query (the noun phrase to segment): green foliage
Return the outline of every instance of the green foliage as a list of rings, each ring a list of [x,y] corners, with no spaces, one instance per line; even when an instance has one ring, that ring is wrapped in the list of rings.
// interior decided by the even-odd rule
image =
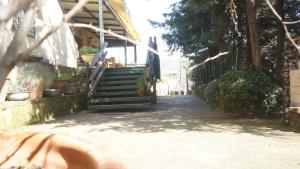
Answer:
[[[54,77],[54,80],[72,80],[73,78],[73,74],[71,73],[59,73],[61,74],[57,73],[56,73]]]
[[[54,80],[73,80],[74,78],[75,73],[75,69],[72,68],[60,67],[55,71],[55,73],[53,77]]]
[[[162,36],[166,41],[172,51],[180,49],[186,54],[199,54],[199,51],[207,47],[213,47],[217,46],[220,47],[224,45],[224,32],[226,31],[229,24],[229,17],[225,14],[226,8],[226,1],[216,0],[209,1],[207,0],[183,0],[172,6],[172,12],[168,13],[164,15],[166,19],[165,24],[159,25],[164,27],[169,31]],[[218,53],[218,50],[214,52]]]
[[[24,83],[28,85],[34,85],[38,83],[43,83],[46,88],[50,86],[53,80],[53,70],[47,65],[46,65],[39,63],[26,63],[25,65],[21,67],[18,73],[18,78],[21,83]]]
[[[80,55],[95,54],[98,52],[98,49],[87,46],[85,46],[81,48],[80,51]]]
[[[282,93],[282,89],[278,86],[274,85],[271,79],[263,73],[256,71],[230,71],[220,78],[211,82],[205,89],[204,96],[207,102],[212,106],[219,107],[225,112],[231,115],[236,116],[245,116],[250,114],[255,115],[263,115],[271,112],[275,110],[279,107],[280,103],[280,97]]]
[[[146,69],[144,69],[142,74],[139,78],[137,82],[138,89],[140,90],[144,90],[145,88],[145,84],[146,86],[145,82],[146,76],[147,78],[147,73]]]
[[[92,70],[87,66],[86,68],[79,70],[78,70],[75,72],[74,79],[78,81],[88,81],[89,76],[92,74]]]

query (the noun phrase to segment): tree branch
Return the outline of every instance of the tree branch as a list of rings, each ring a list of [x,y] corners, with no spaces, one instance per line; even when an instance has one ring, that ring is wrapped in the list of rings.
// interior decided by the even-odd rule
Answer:
[[[72,27],[87,28],[91,29],[97,32],[102,32],[113,36],[123,40],[126,41],[128,41],[136,45],[142,45],[150,51],[154,53],[155,54],[160,55],[158,51],[154,49],[149,47],[148,44],[146,44],[132,40],[131,39],[124,36],[122,36],[113,32],[110,30],[101,29],[98,27],[94,26],[90,24],[73,23],[69,23],[68,25]]]
[[[272,5],[269,0],[265,0],[266,4],[268,5],[272,12],[282,25],[283,26],[287,37],[292,44],[294,46],[295,46],[299,53],[300,53],[300,47],[291,36],[290,32],[289,32],[287,27],[286,24],[295,24],[300,23],[300,21],[286,22],[284,22],[282,17],[280,16]]]
[[[192,70],[200,66],[202,66],[209,62],[213,60],[215,60],[221,57],[222,56],[229,54],[229,51],[225,52],[223,52],[216,55],[217,56],[210,57],[206,59],[204,60],[206,61],[204,61],[199,64],[193,65],[195,66],[190,67],[190,70]]]

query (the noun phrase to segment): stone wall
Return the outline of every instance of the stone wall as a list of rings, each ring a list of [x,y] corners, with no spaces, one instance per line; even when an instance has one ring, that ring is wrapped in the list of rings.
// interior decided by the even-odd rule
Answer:
[[[12,102],[6,102],[0,104],[0,130],[5,130],[19,127],[31,124],[43,122],[48,120],[55,119],[56,117],[75,113],[87,109],[88,103],[87,99],[86,94],[80,94],[78,95],[68,96],[64,96],[52,98],[44,98],[37,100],[32,101]]]
[[[294,47],[290,47],[285,51],[284,66],[284,75],[283,73],[284,82],[283,86],[284,92],[284,96],[283,101],[285,109],[285,123],[286,123],[294,127],[300,128],[300,63],[300,57],[299,53]],[[300,43],[300,40],[297,42]]]

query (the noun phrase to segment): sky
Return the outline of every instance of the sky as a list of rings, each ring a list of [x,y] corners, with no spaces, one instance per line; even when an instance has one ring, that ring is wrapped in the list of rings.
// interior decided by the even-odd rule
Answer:
[[[142,43],[147,44],[148,42],[149,36],[157,36],[158,49],[160,54],[161,63],[161,67],[163,76],[168,73],[179,72],[179,59],[180,53],[175,53],[171,54],[168,50],[168,46],[165,43],[161,36],[165,31],[161,29],[156,29],[152,27],[148,20],[152,20],[162,22],[164,22],[163,14],[170,11],[170,6],[179,0],[126,0],[127,5],[129,9],[130,15],[134,25],[139,34]],[[147,50],[142,46],[138,46],[138,63],[145,63],[146,59]],[[131,57],[133,54],[133,49],[128,49],[128,63],[133,63],[133,57]],[[120,56],[117,60],[121,60],[121,62],[124,62],[122,58],[123,52],[124,54],[124,49],[120,49],[118,53],[114,54]]]
[[[152,20],[160,22],[164,22],[165,20],[163,14],[171,11],[170,6],[179,0],[126,0],[129,10],[130,10],[131,18],[136,28],[139,33],[140,37],[143,42],[148,42],[149,36],[156,36],[158,44],[158,49],[160,53],[160,57],[162,78],[162,84],[158,84],[158,92],[162,94],[167,92],[168,88],[171,90],[182,90],[186,88],[185,77],[185,70],[180,68],[180,60],[181,52],[176,52],[172,53],[168,51],[168,47],[164,41],[161,37],[165,30],[163,29],[156,29],[152,27],[148,20]],[[143,62],[145,59],[147,50],[139,47],[139,55]],[[181,76],[179,75],[181,70]]]

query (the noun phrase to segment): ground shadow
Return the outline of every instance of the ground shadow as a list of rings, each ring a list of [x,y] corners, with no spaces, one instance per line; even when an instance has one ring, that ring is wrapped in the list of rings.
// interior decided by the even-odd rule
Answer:
[[[139,112],[123,112],[91,113],[85,112],[78,114],[65,116],[53,121],[47,122],[47,124],[52,124],[54,129],[65,128],[80,126],[89,126],[88,132],[103,131],[112,130],[120,132],[139,132],[143,133],[172,131],[173,130],[178,130],[186,132],[201,131],[218,133],[224,132],[247,133],[269,137],[279,137],[283,138],[289,134],[295,133],[289,127],[282,124],[281,119],[230,119],[225,117],[224,114],[219,111],[210,109],[205,103],[205,102],[197,97],[191,96],[178,96],[176,97],[163,97],[159,98],[159,103],[151,108],[150,110]]]

